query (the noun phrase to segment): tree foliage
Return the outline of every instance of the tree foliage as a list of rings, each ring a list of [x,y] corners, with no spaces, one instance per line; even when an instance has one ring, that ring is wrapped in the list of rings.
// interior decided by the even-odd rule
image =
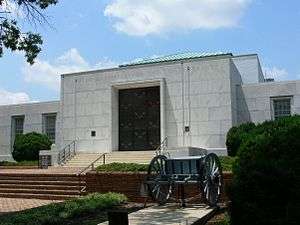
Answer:
[[[24,32],[16,20],[21,18],[12,11],[17,10],[16,9],[22,13],[22,18],[26,20],[31,24],[35,25],[38,23],[40,24],[47,23],[47,20],[45,16],[42,11],[51,5],[55,5],[59,0],[0,0],[0,57],[2,57],[4,53],[4,49],[9,49],[13,51],[21,51],[25,52],[25,57],[28,63],[33,64],[35,59],[41,50],[41,46],[43,42],[40,34],[31,32],[30,31]]]
[[[12,155],[14,159],[18,162],[23,161],[29,161],[38,160],[39,158],[39,151],[42,150],[47,150],[51,149],[51,144],[52,144],[48,136],[47,135],[34,132],[29,133],[17,135],[14,143]]]
[[[239,149],[236,163],[233,168],[234,178],[231,186],[228,191],[232,203],[231,220],[231,225],[251,225],[255,224],[260,225],[294,225],[299,224],[299,218],[300,197],[299,193],[300,187],[300,116],[295,116],[284,118],[274,121],[268,121],[258,125],[252,132],[250,132],[248,138],[244,140]]]

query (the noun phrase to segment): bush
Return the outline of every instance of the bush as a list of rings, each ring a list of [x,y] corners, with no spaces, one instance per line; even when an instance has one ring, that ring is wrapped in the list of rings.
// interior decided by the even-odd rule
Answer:
[[[226,144],[229,157],[230,156],[236,156],[238,150],[243,140],[243,139],[247,138],[248,133],[251,131],[255,128],[255,124],[253,123],[247,123],[236,126],[235,126],[230,129],[227,134],[226,140]]]
[[[223,156],[219,156],[220,162],[221,162],[222,170],[225,171],[232,171],[232,168],[235,162],[237,157]]]
[[[146,164],[128,163],[111,163],[109,164],[101,165],[96,168],[97,171],[106,172],[140,172],[147,171],[148,169],[148,165]]]
[[[39,158],[39,151],[42,150],[48,150],[51,148],[51,144],[52,144],[48,136],[34,132],[25,134],[19,135],[17,135],[15,140],[12,154],[13,158],[17,161],[31,161],[38,160]]]
[[[78,219],[84,215],[95,212],[97,210],[105,210],[114,206],[119,205],[127,200],[126,196],[121,194],[113,193],[109,193],[103,194],[95,193],[82,197],[72,200],[67,201],[62,203],[56,203],[40,207],[31,209],[13,214],[6,215],[0,216],[0,225],[25,225],[29,224],[42,225],[54,225],[69,224],[71,219],[76,218]]]
[[[298,214],[300,198],[299,192],[300,188],[300,116],[294,116],[274,121],[270,121],[260,124],[249,134],[247,138],[240,147],[236,164],[233,169],[234,176],[232,185],[229,190],[229,196],[232,202],[231,219],[232,225],[251,225],[255,224],[260,225],[265,225],[269,224],[276,225],[298,224],[299,220]]]

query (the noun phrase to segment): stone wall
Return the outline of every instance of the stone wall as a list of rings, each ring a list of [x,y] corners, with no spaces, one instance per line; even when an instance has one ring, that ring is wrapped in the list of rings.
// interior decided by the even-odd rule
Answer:
[[[116,172],[112,173],[102,172],[88,172],[86,175],[86,185],[87,189],[86,189],[88,193],[98,192],[102,193],[111,192],[116,192],[124,194],[128,197],[129,201],[140,202],[144,202],[146,198],[145,199],[146,193],[145,188],[143,184],[146,178],[146,173],[126,173]],[[232,179],[232,174],[228,172],[224,172],[224,187],[228,186]],[[198,186],[191,186],[188,188],[186,188],[186,194],[189,195],[189,193],[198,194],[199,192]],[[221,201],[228,199],[224,191],[223,190]]]

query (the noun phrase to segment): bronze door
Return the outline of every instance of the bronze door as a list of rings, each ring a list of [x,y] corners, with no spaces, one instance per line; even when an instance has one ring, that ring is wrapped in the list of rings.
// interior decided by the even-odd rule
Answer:
[[[146,87],[148,88],[127,89],[123,90],[119,90],[119,150],[129,151],[130,150],[152,150],[156,148],[160,143],[160,91],[159,87]]]

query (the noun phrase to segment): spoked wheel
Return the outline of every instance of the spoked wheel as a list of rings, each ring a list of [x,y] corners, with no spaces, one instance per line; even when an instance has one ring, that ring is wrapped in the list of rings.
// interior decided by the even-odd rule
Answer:
[[[213,153],[210,153],[205,157],[204,162],[204,167],[203,174],[204,178],[203,185],[203,192],[206,202],[211,206],[215,206],[217,203],[221,194],[222,180],[222,171],[221,164],[217,155]]]
[[[160,204],[162,204],[166,203],[170,196],[172,191],[172,186],[170,182],[165,170],[167,157],[163,155],[159,155],[155,157],[154,157],[150,163],[148,170],[147,181],[148,188],[149,194],[152,198],[152,199]]]

